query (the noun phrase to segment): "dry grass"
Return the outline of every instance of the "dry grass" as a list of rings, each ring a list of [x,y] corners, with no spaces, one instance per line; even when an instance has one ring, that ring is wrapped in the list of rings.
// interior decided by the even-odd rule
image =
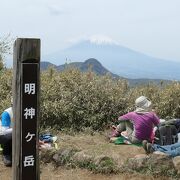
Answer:
[[[53,170],[51,165],[44,167],[41,176],[41,180],[61,180],[59,179],[66,180],[111,180],[109,179],[116,180],[125,180],[129,179],[134,180],[155,180],[153,177],[140,174],[116,174],[111,175],[95,174],[87,170],[77,168],[75,169],[65,169],[61,167],[56,169],[57,170]],[[160,177],[162,178],[156,178],[156,180],[167,180],[169,179],[165,177]]]
[[[87,170],[77,168],[75,169],[66,169],[62,167],[60,167],[56,169],[55,170],[51,163],[46,165],[47,166],[42,166],[41,171],[40,179],[43,180],[110,180],[108,179],[117,180],[125,180],[129,179],[134,180],[170,180],[170,178],[164,177],[154,178],[150,176],[139,174],[117,174],[107,175],[99,174],[95,174]],[[12,180],[12,169],[10,168],[5,168],[1,162],[0,164],[0,179],[3,180]]]
[[[123,162],[128,158],[134,157],[135,155],[140,154],[144,154],[144,150],[140,147],[139,147],[132,145],[117,145],[110,143],[109,142],[106,136],[107,133],[106,132],[104,133],[96,133],[93,135],[88,134],[84,133],[76,134],[75,136],[65,135],[65,134],[60,135],[60,139],[59,146],[60,148],[65,147],[65,148],[72,147],[76,149],[78,149],[85,152],[87,155],[91,155],[94,156],[94,157],[103,155],[108,157],[112,157],[112,158],[117,160],[118,164]]]
[[[59,139],[58,144],[60,149],[69,148],[73,148],[85,152],[85,154],[96,157],[104,156],[111,157],[116,160],[118,164],[123,163],[126,159],[134,156],[138,154],[144,153],[144,150],[140,147],[132,145],[116,145],[109,143],[105,135],[107,133],[95,133],[93,136],[88,133],[80,133],[75,135],[58,134]],[[155,178],[151,175],[145,175],[138,173],[121,173],[113,174],[115,173],[110,174],[94,173],[86,169],[81,169],[77,167],[73,168],[61,166],[55,168],[53,164],[49,163],[41,164],[41,175],[40,173],[41,180],[61,180],[59,179],[66,180],[107,180],[111,179],[116,180],[124,180],[128,179],[135,180],[171,180],[167,177],[162,177]],[[12,180],[12,175],[11,168],[5,168],[1,160],[0,162],[0,179],[5,180]]]

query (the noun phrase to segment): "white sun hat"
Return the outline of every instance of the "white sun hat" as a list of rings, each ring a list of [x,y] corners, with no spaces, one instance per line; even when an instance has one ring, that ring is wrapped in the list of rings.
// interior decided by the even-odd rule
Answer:
[[[142,96],[138,97],[135,101],[135,103],[137,110],[136,108],[136,112],[141,111],[149,111],[151,108],[152,103],[151,102],[148,98],[144,96]]]

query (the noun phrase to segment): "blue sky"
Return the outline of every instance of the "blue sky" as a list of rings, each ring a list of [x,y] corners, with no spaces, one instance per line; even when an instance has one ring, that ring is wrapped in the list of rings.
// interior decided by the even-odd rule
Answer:
[[[42,43],[42,54],[49,54],[70,45],[71,43],[80,39],[92,37],[110,39],[119,43],[119,44],[155,57],[178,61],[180,62],[180,10],[180,0],[11,0],[1,0],[0,11],[1,37],[9,33],[10,33],[13,38],[25,38],[27,37],[40,38]]]

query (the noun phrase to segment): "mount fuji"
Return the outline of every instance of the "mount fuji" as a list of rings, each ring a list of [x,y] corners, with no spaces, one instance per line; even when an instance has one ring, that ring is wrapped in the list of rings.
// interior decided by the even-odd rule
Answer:
[[[180,80],[180,63],[157,58],[149,56],[126,47],[120,45],[116,42],[109,40],[104,41],[95,39],[89,40],[83,40],[75,44],[70,47],[48,55],[43,57],[43,61],[51,62],[58,65],[70,62],[82,62],[90,58],[94,58],[98,60],[103,66],[113,73],[123,77],[134,79],[140,78],[157,79]]]

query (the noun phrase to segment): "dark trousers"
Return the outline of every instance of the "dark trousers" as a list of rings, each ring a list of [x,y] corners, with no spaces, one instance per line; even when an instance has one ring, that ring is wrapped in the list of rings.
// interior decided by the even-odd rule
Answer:
[[[12,133],[8,133],[6,134],[1,134],[0,137],[0,142],[1,146],[3,149],[3,155],[12,155]]]

